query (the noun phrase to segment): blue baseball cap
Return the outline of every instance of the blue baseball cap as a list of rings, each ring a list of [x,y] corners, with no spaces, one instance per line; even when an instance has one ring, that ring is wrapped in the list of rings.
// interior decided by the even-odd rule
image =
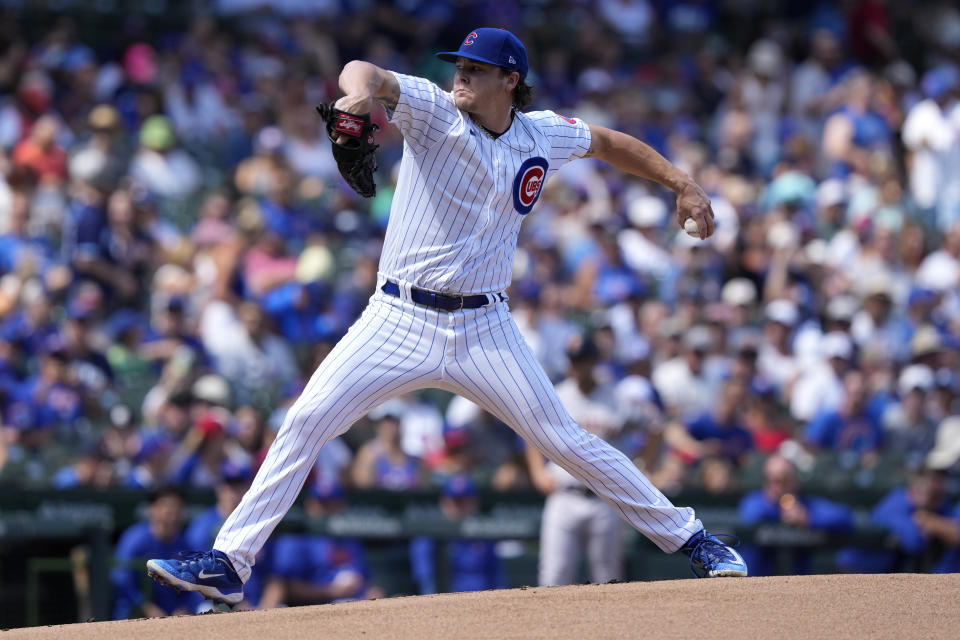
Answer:
[[[437,57],[444,61],[455,62],[458,57],[469,59],[501,67],[518,72],[522,80],[526,77],[528,70],[528,60],[526,50],[524,46],[517,37],[507,30],[498,28],[478,28],[471,32],[465,37],[457,51],[436,53]]]
[[[221,465],[221,478],[224,483],[246,483],[251,481],[253,476],[253,470],[248,462],[229,459],[226,459]]]
[[[462,473],[457,473],[447,478],[442,488],[442,495],[452,498],[458,498],[473,497],[477,495],[478,491],[477,487],[473,480],[468,474]]]
[[[333,481],[316,480],[308,485],[308,493],[309,497],[319,500],[342,500],[345,496],[345,492],[343,487],[339,482]]]

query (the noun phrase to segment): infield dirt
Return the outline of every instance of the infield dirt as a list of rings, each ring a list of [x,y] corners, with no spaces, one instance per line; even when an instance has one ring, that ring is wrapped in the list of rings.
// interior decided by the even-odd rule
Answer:
[[[895,574],[874,576],[848,575],[670,581],[544,588],[540,587],[473,593],[398,598],[320,606],[129,621],[102,622],[0,631],[0,640],[28,639],[113,640],[193,639],[260,640],[303,638],[418,640],[473,638],[540,638],[549,639],[654,638],[658,640],[701,638],[739,639],[772,638],[776,640],[854,638],[858,639],[957,638],[960,627],[960,575]]]

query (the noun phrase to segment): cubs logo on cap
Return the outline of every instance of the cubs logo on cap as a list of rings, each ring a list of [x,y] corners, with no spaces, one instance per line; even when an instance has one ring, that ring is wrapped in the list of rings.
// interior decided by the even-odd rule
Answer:
[[[526,215],[531,211],[541,192],[548,167],[548,162],[545,158],[537,156],[527,159],[520,167],[514,181],[512,190],[515,209],[522,215]]]
[[[436,57],[449,62],[456,62],[457,57],[461,57],[505,68],[511,71],[518,71],[522,80],[526,76],[529,68],[527,54],[524,46],[517,37],[505,29],[493,28],[479,28],[472,31],[465,37],[457,51],[436,53]]]

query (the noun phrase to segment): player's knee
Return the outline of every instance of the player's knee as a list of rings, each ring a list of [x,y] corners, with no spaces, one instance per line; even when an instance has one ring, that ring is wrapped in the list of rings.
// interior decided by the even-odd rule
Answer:
[[[585,432],[574,432],[570,434],[564,434],[564,437],[556,440],[550,440],[545,443],[544,450],[545,455],[549,458],[562,466],[564,461],[569,461],[573,462],[579,459],[583,458],[590,446],[591,439],[589,434]]]
[[[305,402],[296,402],[288,410],[284,418],[284,428],[303,429],[322,429],[330,432],[329,438],[341,434],[349,428],[350,424],[346,411],[337,407],[335,402],[325,397],[311,399]]]

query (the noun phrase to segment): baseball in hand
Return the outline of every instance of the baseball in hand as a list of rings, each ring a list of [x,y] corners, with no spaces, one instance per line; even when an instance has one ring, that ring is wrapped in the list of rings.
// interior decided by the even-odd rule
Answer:
[[[698,225],[695,219],[691,217],[686,219],[684,223],[684,229],[687,234],[693,237],[700,238],[700,233]]]

